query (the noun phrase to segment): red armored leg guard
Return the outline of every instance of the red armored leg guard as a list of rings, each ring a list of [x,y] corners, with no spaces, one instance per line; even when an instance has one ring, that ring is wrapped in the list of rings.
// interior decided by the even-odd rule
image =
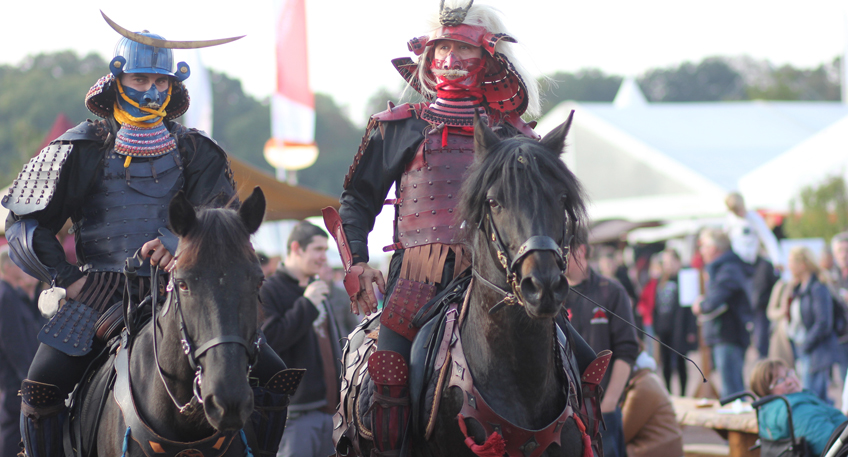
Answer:
[[[372,416],[372,431],[376,450],[371,455],[387,457],[399,455],[400,450],[409,416],[410,402],[408,383],[408,365],[401,355],[393,351],[378,351],[370,356],[368,363],[368,371],[375,385],[374,402],[371,406]]]

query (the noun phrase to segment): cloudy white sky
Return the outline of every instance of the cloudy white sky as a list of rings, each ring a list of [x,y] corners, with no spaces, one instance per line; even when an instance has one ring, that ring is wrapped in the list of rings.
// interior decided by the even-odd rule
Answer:
[[[815,67],[842,53],[846,42],[846,15],[848,0],[810,0],[803,2],[752,0],[715,0],[708,2],[669,0],[487,0],[503,12],[507,25],[524,49],[528,67],[538,72],[572,71],[588,67],[599,68],[608,73],[637,76],[649,68],[673,65],[715,55],[734,56],[743,55],[801,67]],[[30,54],[71,48],[80,53],[97,52],[108,60],[119,37],[99,16],[99,9],[130,30],[148,29],[174,40],[207,39],[246,34],[245,38],[235,43],[203,50],[202,56],[207,66],[242,80],[248,93],[262,98],[274,91],[273,27],[272,0],[128,2],[99,0],[2,2],[3,26],[0,30],[0,63],[15,64]],[[314,91],[331,94],[353,117],[361,120],[366,99],[382,86],[396,91],[401,81],[389,62],[392,58],[410,55],[406,48],[407,39],[426,33],[418,17],[438,8],[438,0],[307,0],[311,84]]]

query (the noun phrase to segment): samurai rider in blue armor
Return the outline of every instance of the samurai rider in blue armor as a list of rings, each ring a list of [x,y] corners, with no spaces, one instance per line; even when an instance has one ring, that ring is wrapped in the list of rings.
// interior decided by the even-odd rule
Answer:
[[[137,302],[149,294],[152,266],[160,266],[159,284],[167,284],[167,275],[174,267],[177,238],[167,230],[169,200],[182,189],[193,206],[223,206],[237,200],[225,150],[203,132],[173,122],[187,111],[190,99],[183,82],[191,72],[184,61],[175,66],[171,48],[210,46],[226,40],[211,42],[170,42],[155,34],[130,32],[113,25],[123,36],[109,65],[111,73],[99,79],[84,98],[88,109],[103,120],[83,122],[55,139],[26,165],[1,203],[11,211],[5,227],[13,261],[30,275],[54,286],[42,301],[56,304],[63,293],[67,301],[39,334],[40,345],[21,388],[21,432],[26,454],[31,457],[55,457],[63,455],[63,424],[67,419],[66,399],[111,334],[104,328],[120,328],[111,317],[122,318],[122,299],[126,289]],[[258,455],[274,454],[284,429],[288,395],[275,388],[277,377],[286,367],[282,360],[263,342],[259,360],[250,375],[256,379],[253,425],[260,445]],[[70,217],[73,224],[78,265],[69,264],[56,235]],[[140,248],[146,260],[130,285],[122,272],[123,262]]]

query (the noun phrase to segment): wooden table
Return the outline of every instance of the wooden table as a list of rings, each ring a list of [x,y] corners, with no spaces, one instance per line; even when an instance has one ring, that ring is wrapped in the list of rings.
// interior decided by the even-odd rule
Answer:
[[[672,396],[672,402],[678,422],[682,425],[700,426],[712,429],[728,440],[731,457],[759,457],[759,450],[749,451],[750,447],[754,445],[758,437],[758,425],[755,411],[736,414],[726,413],[719,413],[718,410],[724,408],[719,405],[718,401],[711,400],[711,407],[697,407],[698,399]]]

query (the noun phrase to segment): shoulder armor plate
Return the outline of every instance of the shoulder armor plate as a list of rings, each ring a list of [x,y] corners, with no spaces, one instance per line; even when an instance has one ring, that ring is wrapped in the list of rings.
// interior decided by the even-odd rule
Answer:
[[[61,141],[54,141],[26,164],[21,172],[9,188],[9,193],[1,199],[3,206],[18,215],[26,215],[46,208],[56,189],[59,180],[62,167],[74,147],[72,143]]]
[[[87,120],[68,130],[52,142],[70,142],[83,140],[94,141],[104,141],[106,134],[104,126],[100,121],[95,121]]]
[[[414,106],[407,103],[396,106],[390,101],[388,104],[388,109],[372,116],[372,119],[382,122],[397,121],[411,118],[413,115]]]

